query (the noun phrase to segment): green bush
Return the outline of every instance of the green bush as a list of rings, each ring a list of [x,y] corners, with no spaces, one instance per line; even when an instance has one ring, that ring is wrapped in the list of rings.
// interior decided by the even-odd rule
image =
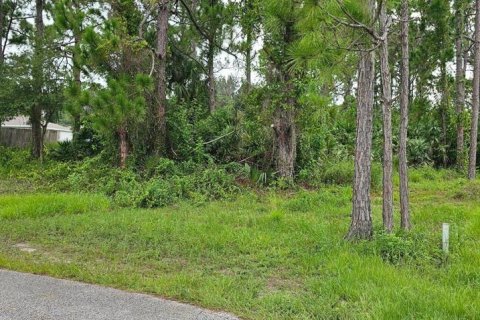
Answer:
[[[153,177],[173,175],[178,173],[178,167],[174,161],[170,159],[159,157],[150,157],[146,160],[144,173],[147,178],[151,178]]]
[[[14,174],[22,173],[28,170],[28,168],[32,167],[36,165],[35,161],[31,161],[30,157],[30,153],[26,150],[20,149],[14,149],[0,146],[0,168],[2,175],[6,176],[16,173]]]
[[[58,161],[64,161],[64,162],[80,160],[97,155],[103,148],[102,142],[97,132],[92,128],[90,123],[84,120],[83,126],[80,131],[76,140],[65,141],[54,144],[48,152],[48,158]]]
[[[366,244],[372,254],[379,256],[385,261],[394,265],[397,265],[409,263],[417,265],[435,265],[442,260],[443,255],[439,247],[436,246],[437,242],[436,239],[429,238],[429,234],[412,232],[408,233],[403,232],[388,234],[383,229],[375,230],[373,241]]]

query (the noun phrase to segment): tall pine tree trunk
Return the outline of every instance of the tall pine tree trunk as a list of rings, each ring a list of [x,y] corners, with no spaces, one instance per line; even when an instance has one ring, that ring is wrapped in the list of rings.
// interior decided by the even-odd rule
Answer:
[[[194,36],[190,41],[190,48],[192,57],[197,57],[197,42]],[[191,0],[190,6],[190,10],[193,12],[197,12],[198,2],[198,0]],[[191,28],[194,28],[192,25]]]
[[[401,7],[401,71],[400,94],[400,126],[399,149],[399,173],[400,179],[399,183],[400,193],[400,201],[401,229],[408,230],[411,226],[410,222],[409,201],[408,176],[407,138],[408,136],[409,104],[409,63],[410,59],[409,44],[409,19],[410,17],[408,3],[409,0],[402,0]]]
[[[81,38],[77,32],[75,35],[74,33],[75,49],[72,57],[73,63],[73,76],[75,84],[80,91],[82,87],[81,76],[81,70],[77,60],[78,50],[80,46]],[[73,119],[73,141],[76,142],[78,141],[81,127],[81,117],[80,110],[74,110]]]
[[[43,52],[44,30],[43,14],[44,6],[44,0],[36,0],[35,15],[35,35],[34,60],[32,64],[32,72],[34,87],[34,91],[36,95],[36,100],[32,106],[30,112],[30,121],[32,129],[32,146],[31,153],[33,158],[41,159],[43,154],[42,123],[41,125],[42,115],[42,108],[41,101],[43,81]]]
[[[285,89],[288,94],[287,103],[288,107],[277,107],[274,114],[274,120],[273,127],[275,135],[276,155],[276,168],[280,177],[289,181],[293,181],[296,156],[297,141],[296,140],[295,111],[296,102],[294,97],[293,88],[293,83],[290,82],[285,85]]]
[[[355,153],[353,193],[351,223],[350,228],[346,236],[347,239],[366,239],[372,236],[373,230],[371,212],[371,201],[370,197],[371,181],[371,162],[373,119],[374,90],[375,70],[375,53],[369,46],[360,52],[360,57],[358,77],[357,100],[356,133],[356,144]],[[370,16],[372,21],[375,13],[375,0],[369,0],[369,6]]]
[[[471,180],[475,179],[476,173],[476,156],[477,150],[478,128],[479,105],[480,83],[480,0],[476,0],[476,4],[475,6],[476,10],[475,17],[475,33],[474,37],[475,41],[474,58],[474,72],[473,83],[472,106],[472,115],[469,159],[468,178]]]
[[[295,111],[297,102],[294,85],[294,79],[289,68],[285,65],[281,65],[281,77],[280,81],[284,86],[283,99],[284,105],[276,106],[274,113],[273,127],[275,135],[276,155],[276,168],[280,177],[289,181],[293,181],[295,164],[297,152],[296,153],[297,143],[295,117]],[[291,20],[285,23],[284,36],[283,34],[284,47],[287,48],[294,43],[295,35],[294,24]]]
[[[3,43],[4,25],[5,15],[3,5],[3,0],[0,0],[0,68],[3,64],[4,60],[4,56],[3,51],[4,53],[3,47]]]
[[[249,92],[251,87],[251,80],[252,60],[252,32],[250,29],[246,36],[247,40],[247,42],[245,56],[245,68],[246,80],[247,92]]]
[[[207,63],[208,75],[207,74],[208,79],[207,80],[209,104],[209,109],[212,114],[216,109],[216,92],[215,87],[214,64],[214,39],[210,39],[208,42]]]
[[[440,111],[441,125],[442,130],[441,133],[441,142],[442,146],[441,150],[443,167],[446,168],[448,164],[448,156],[447,152],[448,146],[447,137],[447,133],[449,102],[450,101],[448,79],[447,68],[447,64],[446,60],[442,59],[440,68],[441,78],[441,85],[442,95]]]
[[[166,76],[167,54],[168,31],[169,9],[169,0],[159,0],[158,4],[157,21],[156,56],[158,62],[156,78],[156,100],[157,106],[155,115],[154,146],[154,153],[157,155],[165,154],[167,134],[166,116],[167,106],[167,85]]]
[[[455,44],[456,50],[456,100],[455,102],[456,106],[457,126],[456,149],[456,164],[459,169],[463,169],[464,165],[464,124],[463,117],[465,105],[465,72],[463,59],[464,55],[463,37],[464,31],[464,11],[463,0],[456,0],[455,26],[456,34]]]
[[[119,150],[120,160],[119,167],[123,169],[126,167],[126,162],[128,155],[129,150],[128,149],[127,131],[125,127],[121,127],[118,131],[119,143]]]
[[[383,1],[379,16],[380,26],[380,32],[383,38],[380,48],[380,65],[382,81],[383,105],[383,132],[384,136],[383,155],[383,211],[382,209],[383,224],[386,231],[390,233],[393,228],[393,153],[392,130],[392,118],[391,111],[392,106],[391,87],[391,75],[389,67],[388,36],[387,16],[386,1]]]
[[[253,36],[253,25],[249,24],[245,26],[244,31],[246,37],[245,50],[245,65],[246,87],[246,91],[249,92],[251,87],[251,81],[252,59]],[[253,0],[246,0],[246,10],[252,13],[253,9]]]

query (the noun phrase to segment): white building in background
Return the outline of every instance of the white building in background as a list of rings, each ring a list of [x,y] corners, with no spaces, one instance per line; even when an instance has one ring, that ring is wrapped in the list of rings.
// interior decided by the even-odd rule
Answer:
[[[0,133],[0,144],[6,146],[23,148],[31,146],[31,125],[27,116],[18,116],[1,124]],[[47,126],[47,131],[45,135],[45,143],[52,143],[72,140],[73,136],[71,128],[50,122]]]

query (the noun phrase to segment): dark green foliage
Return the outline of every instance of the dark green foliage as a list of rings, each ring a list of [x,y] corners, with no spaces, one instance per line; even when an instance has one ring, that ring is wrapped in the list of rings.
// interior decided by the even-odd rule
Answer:
[[[103,148],[102,141],[96,132],[91,128],[87,126],[83,126],[81,129],[77,138],[75,141],[66,141],[60,142],[49,150],[48,155],[51,159],[58,161],[73,161],[82,160],[88,157],[92,157],[100,153]]]
[[[406,264],[431,265],[435,265],[442,260],[442,253],[440,247],[436,243],[436,238],[429,239],[426,235],[419,233],[408,233],[388,234],[381,230],[377,230],[374,237],[373,247],[374,253],[379,255],[383,260],[394,265]]]

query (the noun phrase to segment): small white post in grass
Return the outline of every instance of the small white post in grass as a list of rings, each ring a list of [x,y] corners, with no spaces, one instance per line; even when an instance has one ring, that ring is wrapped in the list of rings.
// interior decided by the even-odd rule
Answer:
[[[447,223],[443,223],[442,226],[442,249],[445,254],[448,254],[449,250],[449,224]]]

